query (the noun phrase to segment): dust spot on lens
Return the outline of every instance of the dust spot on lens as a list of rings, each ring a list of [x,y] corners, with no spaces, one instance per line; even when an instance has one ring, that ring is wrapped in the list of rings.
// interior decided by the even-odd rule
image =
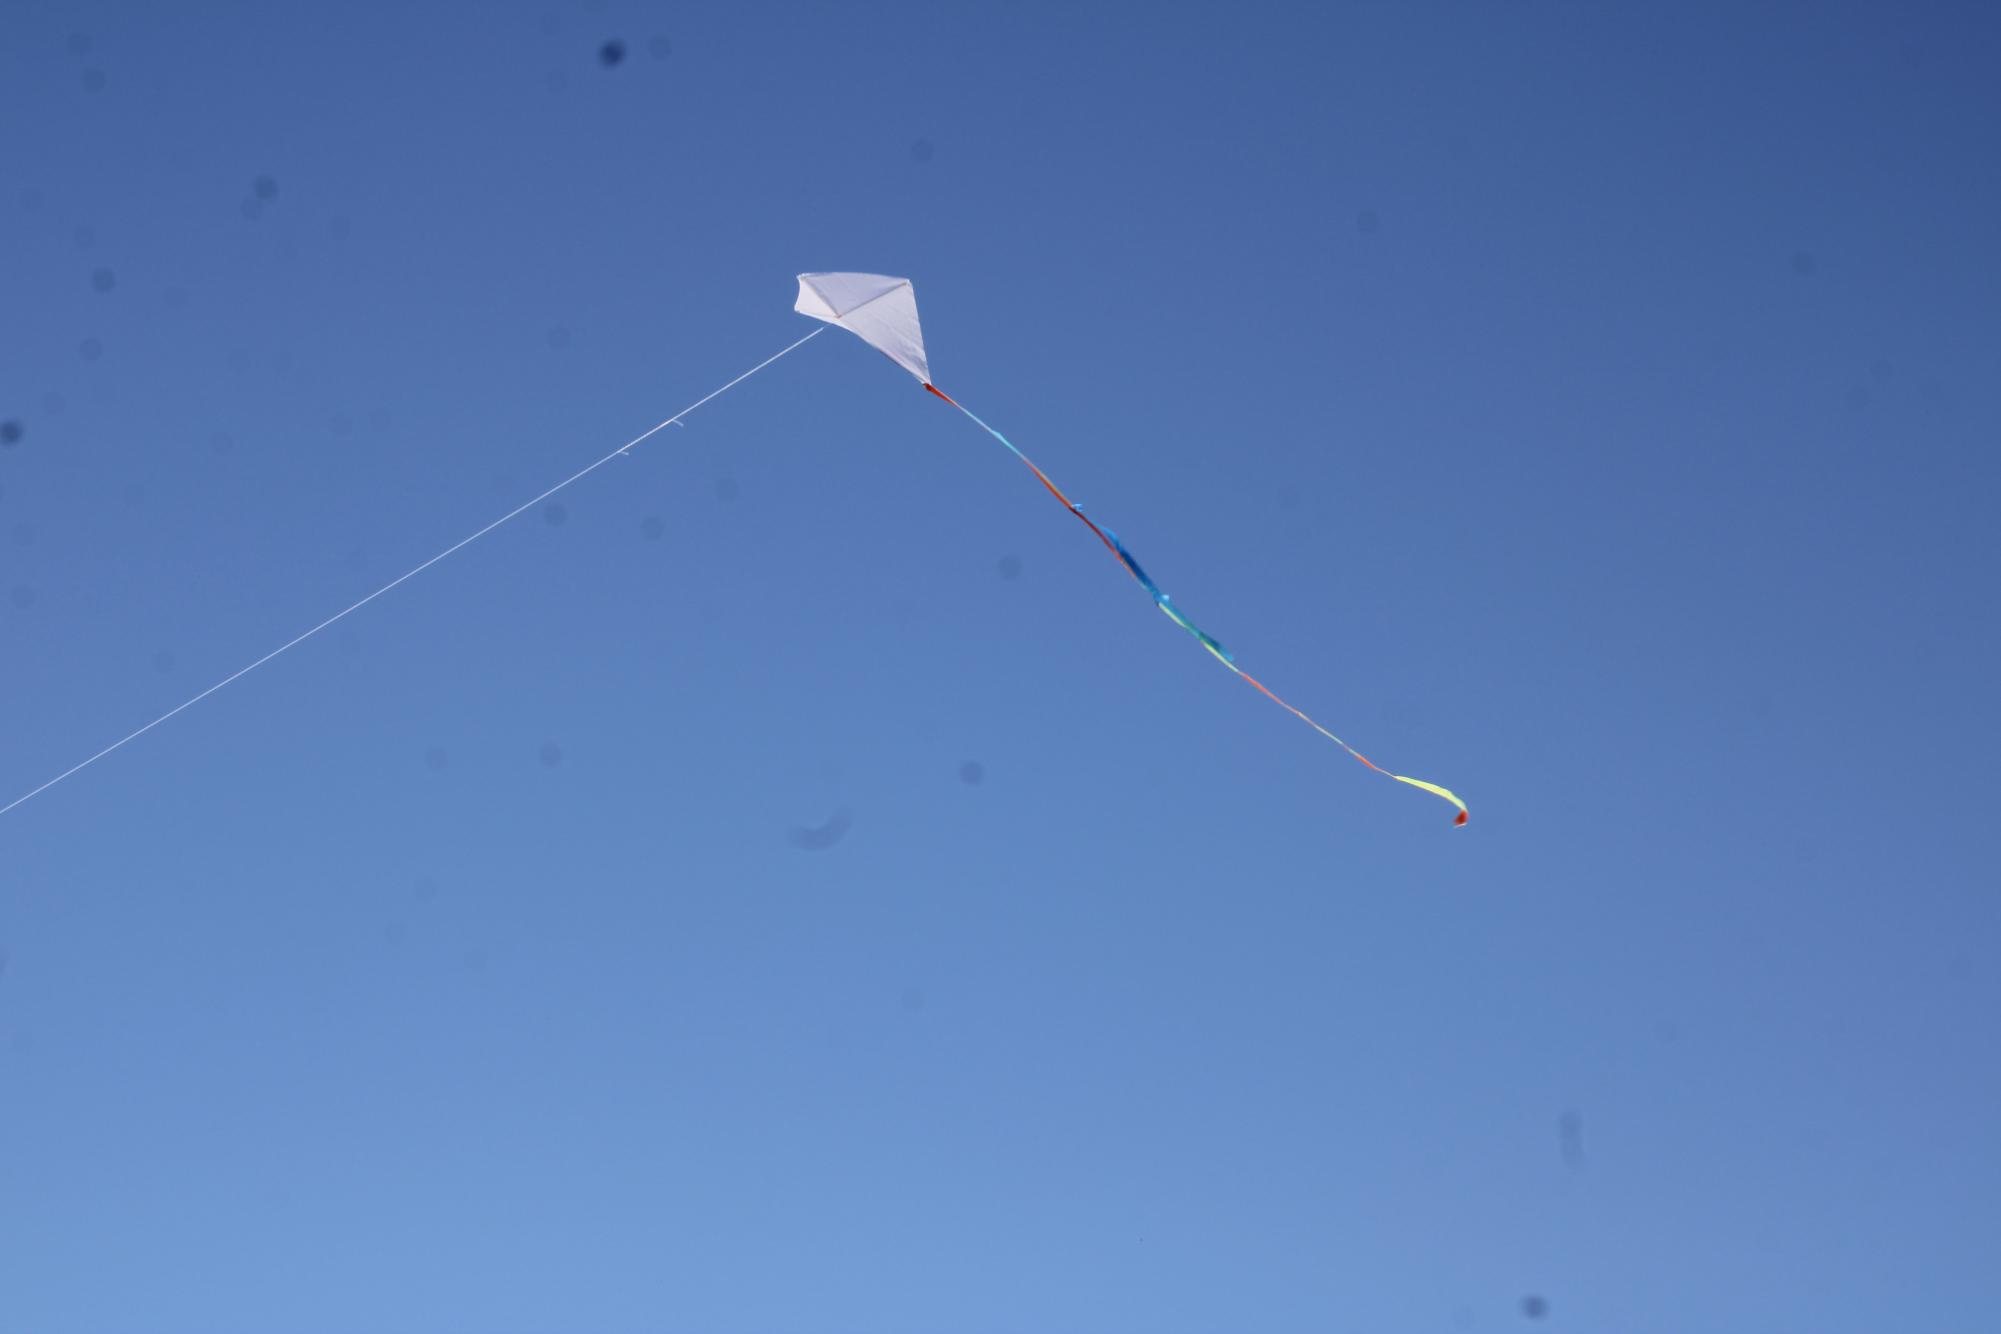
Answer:
[[[1538,1295],[1528,1295],[1521,1300],[1521,1309],[1524,1316],[1530,1319],[1537,1320],[1544,1318],[1548,1313],[1549,1305],[1546,1299]]]
[[[260,200],[268,201],[276,198],[278,191],[278,185],[274,178],[267,174],[260,174],[252,181],[252,192],[254,197]]]
[[[985,770],[981,762],[968,760],[959,767],[959,776],[962,782],[970,786],[977,786],[983,783],[985,778]]]
[[[935,145],[927,139],[919,139],[912,142],[909,147],[909,156],[914,163],[923,164],[928,163],[934,160],[936,153]]]
[[[1582,1168],[1584,1161],[1584,1153],[1581,1116],[1574,1111],[1566,1111],[1560,1115],[1558,1126],[1560,1152],[1567,1167],[1574,1169]]]
[[[1011,555],[1001,557],[996,564],[996,571],[1001,579],[1011,581],[1016,580],[1020,577],[1022,570],[1022,561],[1017,557]]]
[[[25,433],[23,425],[18,420],[0,421],[0,446],[11,447],[19,443],[23,438]]]
[[[851,814],[844,808],[837,811],[822,825],[812,827],[802,826],[791,828],[788,837],[793,846],[803,850],[818,851],[830,849],[843,839],[851,826]]]
[[[117,279],[114,271],[106,267],[100,267],[93,271],[91,278],[91,283],[93,290],[101,294],[110,292],[116,287]]]
[[[556,767],[564,761],[564,750],[554,742],[544,742],[540,748],[538,754],[540,762],[544,767]]]
[[[598,53],[601,64],[608,68],[616,67],[623,62],[626,52],[624,42],[612,38],[603,43]]]

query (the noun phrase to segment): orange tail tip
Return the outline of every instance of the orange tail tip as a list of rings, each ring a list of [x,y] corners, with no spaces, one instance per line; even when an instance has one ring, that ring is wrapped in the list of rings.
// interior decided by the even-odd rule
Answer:
[[[957,407],[956,401],[932,384],[927,381],[922,386],[926,391],[938,397],[952,406]]]
[[[1468,822],[1468,812],[1462,811],[1455,816],[1453,822],[1454,826],[1465,826]]]

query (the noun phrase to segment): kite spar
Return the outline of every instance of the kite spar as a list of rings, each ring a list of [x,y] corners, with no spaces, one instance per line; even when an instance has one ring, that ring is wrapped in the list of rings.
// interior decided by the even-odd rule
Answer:
[[[1043,487],[1098,538],[1169,619],[1197,640],[1223,666],[1375,772],[1440,797],[1457,808],[1454,826],[1468,823],[1466,803],[1446,787],[1386,770],[1239,667],[1223,645],[1188,619],[1137,562],[1117,536],[1085,514],[1032,460],[1000,433],[932,383],[911,281],[902,278],[856,273],[811,273],[799,275],[799,291],[794,310],[854,333],[917,378],[925,390],[956,409],[999,442],[1033,472]]]

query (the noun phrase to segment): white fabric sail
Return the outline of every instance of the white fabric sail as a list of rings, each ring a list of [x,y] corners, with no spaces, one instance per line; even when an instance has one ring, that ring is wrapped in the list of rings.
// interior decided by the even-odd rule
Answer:
[[[851,331],[928,385],[930,378],[912,284],[905,278],[855,273],[811,273],[798,275],[799,291],[794,310]]]

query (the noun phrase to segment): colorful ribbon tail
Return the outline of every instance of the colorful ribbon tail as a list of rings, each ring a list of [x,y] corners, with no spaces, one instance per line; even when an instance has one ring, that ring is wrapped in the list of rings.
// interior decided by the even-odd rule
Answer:
[[[1422,780],[1398,775],[1382,768],[1236,665],[1233,654],[1175,607],[1171,599],[1146,572],[1116,535],[1097,523],[1063,493],[1046,474],[1002,434],[928,381],[923,382],[924,389],[958,410],[992,436],[1033,472],[1043,486],[1096,536],[1149,595],[1161,612],[1194,638],[1226,668],[1336,744],[1363,765],[1397,781],[1427,791],[1457,807],[1454,826],[1466,825],[1470,816],[1464,802],[1451,790]]]

